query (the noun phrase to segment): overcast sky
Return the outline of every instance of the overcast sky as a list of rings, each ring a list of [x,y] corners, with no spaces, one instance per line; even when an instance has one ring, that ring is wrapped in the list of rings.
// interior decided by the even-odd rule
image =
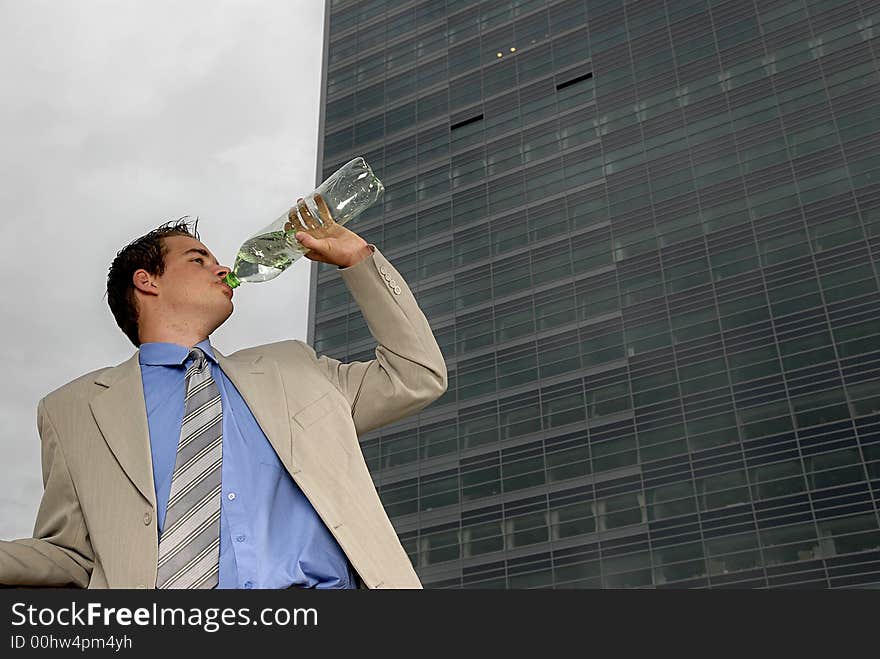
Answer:
[[[135,350],[115,324],[104,297],[107,270],[118,249],[159,224],[185,215],[198,216],[201,239],[222,263],[230,265],[238,245],[315,186],[324,0],[0,0],[0,145],[0,206],[3,216],[0,302],[2,306],[0,452],[0,540],[30,536],[42,489],[36,407],[40,397],[84,373],[126,360]],[[309,260],[302,259],[270,283],[244,284],[236,291],[234,314],[210,339],[224,355],[254,344],[306,336]]]

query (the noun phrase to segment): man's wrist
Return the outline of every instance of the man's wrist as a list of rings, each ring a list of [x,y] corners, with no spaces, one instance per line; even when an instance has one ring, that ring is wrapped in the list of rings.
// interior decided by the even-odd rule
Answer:
[[[370,244],[365,244],[363,247],[352,260],[351,262],[345,265],[340,265],[338,269],[343,269],[355,266],[356,265],[370,256],[374,253],[374,249]]]

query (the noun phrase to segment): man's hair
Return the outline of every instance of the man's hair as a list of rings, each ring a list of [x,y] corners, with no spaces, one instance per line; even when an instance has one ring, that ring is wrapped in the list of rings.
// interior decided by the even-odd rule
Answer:
[[[140,346],[138,327],[138,313],[133,282],[133,273],[142,268],[154,276],[161,276],[165,270],[165,257],[168,251],[163,238],[174,236],[188,236],[199,240],[199,235],[197,231],[198,217],[190,228],[187,215],[177,220],[166,222],[148,233],[134,240],[118,252],[109,269],[107,281],[107,296],[109,306],[118,325],[136,348]]]

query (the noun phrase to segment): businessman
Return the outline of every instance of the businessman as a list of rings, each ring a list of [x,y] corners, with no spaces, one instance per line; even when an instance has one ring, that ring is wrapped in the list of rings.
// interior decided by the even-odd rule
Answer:
[[[87,374],[44,396],[37,407],[44,489],[32,538],[0,542],[0,586],[117,588],[421,588],[421,584],[380,501],[359,447],[358,435],[415,412],[442,395],[448,383],[444,360],[425,318],[401,276],[375,246],[335,223],[318,238],[300,231],[296,236],[313,260],[336,265],[378,343],[373,361],[344,363],[318,354],[297,339],[257,346],[226,356],[210,343],[210,336],[233,312],[233,291],[222,281],[228,272],[201,241],[196,228],[183,219],[165,224],[130,243],[117,254],[107,275],[108,302],[117,324],[138,350],[124,363]]]

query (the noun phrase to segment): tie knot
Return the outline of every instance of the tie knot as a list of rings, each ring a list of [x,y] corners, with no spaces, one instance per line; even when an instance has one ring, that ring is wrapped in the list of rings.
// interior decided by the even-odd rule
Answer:
[[[191,348],[188,358],[193,360],[194,364],[193,364],[197,371],[199,372],[203,371],[207,364],[205,353],[199,348]]]

